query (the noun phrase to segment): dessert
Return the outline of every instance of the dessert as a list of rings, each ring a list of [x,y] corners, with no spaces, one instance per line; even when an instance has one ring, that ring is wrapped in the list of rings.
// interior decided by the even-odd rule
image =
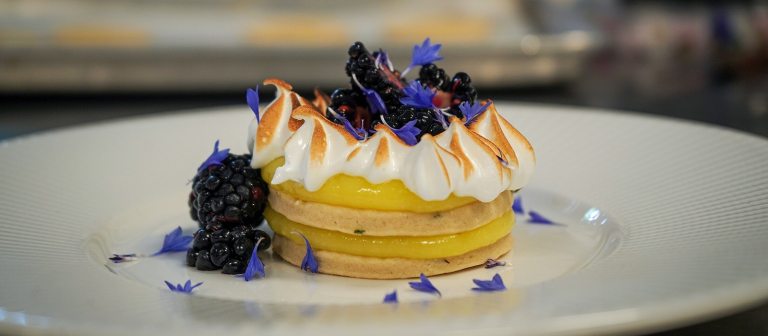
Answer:
[[[402,73],[395,69],[384,51],[370,53],[360,41],[350,46],[346,72],[350,79],[350,88],[336,90],[330,97],[318,91],[311,102],[292,91],[291,85],[277,79],[267,79],[263,83],[277,88],[277,96],[251,124],[248,141],[252,152],[251,167],[260,171],[269,188],[268,203],[263,215],[275,233],[272,244],[274,252],[290,263],[299,266],[305,254],[304,238],[312,243],[321,273],[372,279],[406,278],[452,272],[482,264],[489,258],[497,259],[511,250],[514,215],[511,209],[513,192],[524,186],[531,176],[535,163],[534,151],[526,138],[498,113],[492,101],[479,101],[469,75],[460,71],[451,78],[436,63],[440,45],[432,45],[428,39],[420,46],[415,46],[413,63]],[[418,80],[407,81],[403,75],[420,65]]]

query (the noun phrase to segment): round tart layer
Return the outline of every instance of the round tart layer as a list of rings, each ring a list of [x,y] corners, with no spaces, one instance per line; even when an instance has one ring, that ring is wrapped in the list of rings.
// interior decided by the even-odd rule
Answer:
[[[361,234],[373,236],[430,236],[466,232],[482,226],[501,216],[510,210],[513,200],[512,193],[508,191],[502,193],[494,200],[488,203],[478,201],[449,210],[419,213],[395,211],[384,211],[364,209],[356,209],[300,200],[278,189],[270,187],[269,204],[277,212],[281,214],[291,221],[318,228],[350,234]]]
[[[370,257],[396,257],[422,259],[440,258],[459,255],[478,248],[489,245],[511,232],[514,222],[514,215],[509,211],[485,225],[470,231],[453,234],[422,236],[370,236],[363,234],[347,234],[335,231],[326,230],[293,222],[268,206],[263,214],[276,234],[292,239],[298,243],[303,243],[301,237],[294,233],[298,232],[304,235],[316,249]]]
[[[416,278],[421,272],[428,276],[453,272],[482,264],[489,258],[497,259],[511,250],[513,243],[512,235],[507,234],[491,244],[456,256],[443,258],[423,259],[366,257],[322,250],[314,250],[319,266],[319,272],[357,278],[382,279]],[[292,240],[276,234],[273,243],[273,250],[285,260],[292,264],[300,266],[306,251],[304,244],[297,243]]]

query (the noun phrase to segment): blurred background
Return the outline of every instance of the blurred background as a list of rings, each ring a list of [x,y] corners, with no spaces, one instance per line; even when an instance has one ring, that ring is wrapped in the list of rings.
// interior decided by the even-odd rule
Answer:
[[[471,1],[449,0],[367,2],[291,0],[269,2],[254,0],[0,0],[0,139],[65,126],[138,115],[151,115],[182,109],[244,104],[244,90],[271,76],[286,79],[305,95],[317,87],[328,93],[349,83],[343,72],[347,47],[355,40],[364,41],[370,50],[385,48],[399,70],[409,63],[411,47],[426,37],[444,45],[441,66],[451,74],[462,70],[469,73],[482,98],[615,109],[701,121],[768,137],[768,3],[753,1],[659,1],[503,0]],[[670,332],[677,335],[768,334],[768,308],[763,307],[735,316]],[[271,92],[263,91],[263,100],[271,99]]]
[[[347,46],[357,39],[365,42],[369,49],[386,48],[400,70],[409,62],[411,47],[427,36],[444,45],[441,66],[449,72],[467,71],[483,98],[610,108],[704,121],[768,136],[768,3],[749,1],[673,1],[491,0],[481,2],[436,0],[375,2],[290,0],[286,1],[230,0],[0,0],[0,138],[68,125],[139,114],[151,114],[180,109],[244,103],[243,92],[270,75],[285,79],[306,94],[316,86],[328,92],[348,83],[343,71]],[[263,92],[267,100],[272,92]]]

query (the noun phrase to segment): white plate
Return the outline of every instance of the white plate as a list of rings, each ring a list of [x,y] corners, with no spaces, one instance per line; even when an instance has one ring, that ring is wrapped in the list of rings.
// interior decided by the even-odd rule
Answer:
[[[768,169],[768,141],[729,130],[661,119],[566,108],[500,104],[500,110],[531,140],[537,151],[538,165],[535,177],[521,195],[526,210],[536,210],[560,225],[531,224],[520,214],[515,230],[516,244],[513,255],[504,258],[511,266],[489,269],[479,268],[431,278],[444,295],[440,298],[408,289],[407,281],[375,281],[304,273],[268,253],[264,255],[268,278],[247,282],[235,277],[183,267],[183,252],[144,258],[130,263],[112,264],[106,261],[110,253],[150,253],[157,249],[164,233],[179,225],[190,234],[196,225],[188,218],[186,206],[187,183],[217,137],[235,152],[245,152],[245,134],[251,115],[246,108],[229,108],[95,125],[26,137],[1,144],[0,156],[0,333],[143,334],[283,334],[287,335],[422,334],[581,334],[654,331],[725,314],[754,304],[768,297]],[[471,292],[473,278],[487,279],[499,272],[510,289],[496,294]],[[182,282],[189,279],[205,282],[191,296],[169,292],[162,281]],[[384,293],[398,289],[399,305],[381,304]]]

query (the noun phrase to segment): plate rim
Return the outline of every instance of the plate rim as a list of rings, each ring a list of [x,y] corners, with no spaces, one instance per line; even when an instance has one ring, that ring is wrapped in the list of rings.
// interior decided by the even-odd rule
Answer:
[[[651,323],[642,318],[619,325],[606,324],[589,326],[583,328],[557,332],[566,334],[622,332],[652,332],[687,325],[693,322],[702,322],[739,312],[768,302],[768,277],[729,287],[717,293],[718,305],[694,305],[690,303],[683,305],[687,307],[684,312],[672,310],[662,315],[654,314],[655,320]],[[226,106],[176,110],[150,115],[134,115],[73,125],[20,135],[0,141],[0,150],[21,143],[85,131],[91,129],[140,122],[155,121],[199,114],[225,113],[248,108],[238,105],[228,105]],[[512,106],[523,109],[532,108],[542,112],[551,111],[598,115],[602,117],[625,119],[642,119],[654,122],[673,123],[679,126],[701,128],[717,132],[727,132],[752,141],[762,142],[763,145],[768,145],[768,138],[755,134],[720,125],[712,124],[700,121],[664,116],[646,114],[630,111],[533,103],[503,102],[504,106]],[[88,329],[68,328],[61,326],[56,331],[45,328],[23,327],[4,321],[0,321],[0,333],[24,334],[73,332],[79,334],[100,333],[95,329]],[[648,305],[635,310],[647,313],[653,310],[657,311],[662,307],[670,308],[670,305]],[[508,328],[498,328],[498,330],[481,329],[491,335],[508,333]],[[711,296],[707,296],[707,301],[716,300]],[[687,298],[681,301],[688,301],[692,298]]]

